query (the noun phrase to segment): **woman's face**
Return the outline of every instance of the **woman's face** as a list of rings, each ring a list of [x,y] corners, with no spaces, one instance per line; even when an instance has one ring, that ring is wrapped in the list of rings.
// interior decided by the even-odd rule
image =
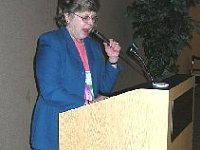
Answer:
[[[96,12],[90,11],[92,12],[86,11],[84,12],[77,12],[69,14],[65,14],[65,19],[67,23],[68,23],[67,28],[71,36],[76,40],[80,41],[87,37],[94,26],[96,24],[97,18]]]

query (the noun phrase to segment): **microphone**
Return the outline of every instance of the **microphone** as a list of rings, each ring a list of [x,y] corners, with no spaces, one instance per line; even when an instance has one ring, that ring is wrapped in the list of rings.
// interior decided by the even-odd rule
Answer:
[[[152,86],[155,88],[161,89],[165,89],[169,87],[169,84],[164,82],[155,82],[154,78],[153,77],[147,67],[144,61],[141,56],[137,53],[138,47],[137,48],[136,44],[132,43],[130,47],[129,47],[127,51],[127,55],[132,58],[134,57],[132,56],[136,56],[140,62],[143,66],[144,67],[142,67],[144,71],[148,77],[151,81],[152,82]]]
[[[98,40],[102,41],[100,42],[106,42],[109,46],[110,44],[110,40],[109,42],[108,37],[107,39],[104,35],[93,28],[90,33],[90,36],[95,39]],[[127,59],[124,55],[123,53],[120,53],[119,57],[127,64],[132,68],[134,69],[134,67]]]
[[[103,34],[102,34],[96,30],[94,29],[92,29],[90,33],[91,33],[91,36],[94,36],[101,40],[102,42],[106,42],[109,46],[110,42]]]

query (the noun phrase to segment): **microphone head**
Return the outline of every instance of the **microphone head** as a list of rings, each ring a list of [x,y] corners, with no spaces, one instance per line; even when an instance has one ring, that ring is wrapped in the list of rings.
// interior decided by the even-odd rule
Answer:
[[[90,36],[93,38],[100,38],[98,37],[99,33],[96,29],[95,29],[93,28],[90,32]]]
[[[126,53],[130,56],[135,55],[137,55],[137,50],[140,48],[137,47],[135,43],[132,43],[129,47]]]
[[[133,51],[138,52],[136,51],[140,48],[137,47],[135,43],[132,43],[129,49],[131,50],[129,51]]]
[[[96,31],[93,27],[92,30],[91,29],[90,34],[96,34],[97,30]]]

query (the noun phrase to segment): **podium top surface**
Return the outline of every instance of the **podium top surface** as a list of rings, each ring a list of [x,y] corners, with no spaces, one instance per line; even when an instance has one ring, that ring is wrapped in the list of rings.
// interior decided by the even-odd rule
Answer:
[[[183,74],[177,74],[175,75],[174,75],[165,79],[164,79],[159,82],[165,82],[169,84],[169,87],[161,90],[169,90],[174,87],[183,82],[189,78],[193,76],[189,75]],[[157,88],[153,87],[152,82],[146,82],[148,83],[144,83],[131,87],[125,88],[125,89],[114,92],[111,94],[112,96],[120,94],[128,91],[142,88],[147,89],[155,89]]]

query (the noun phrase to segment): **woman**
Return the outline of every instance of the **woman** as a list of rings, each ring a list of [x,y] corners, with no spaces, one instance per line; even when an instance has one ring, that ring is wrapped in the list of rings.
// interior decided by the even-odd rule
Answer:
[[[39,39],[37,52],[36,55],[36,76],[39,89],[39,95],[36,104],[33,116],[32,125],[31,141],[33,149],[38,150],[58,150],[58,114],[65,111],[76,108],[95,101],[105,99],[105,97],[100,95],[100,93],[109,94],[114,86],[120,71],[117,61],[119,60],[120,47],[118,43],[111,39],[109,45],[104,42],[105,51],[108,57],[108,59],[105,63],[100,45],[89,37],[87,37],[96,24],[97,20],[97,12],[99,8],[98,2],[94,0],[60,0],[58,6],[56,20],[57,24],[59,27],[57,30],[42,34]]]

